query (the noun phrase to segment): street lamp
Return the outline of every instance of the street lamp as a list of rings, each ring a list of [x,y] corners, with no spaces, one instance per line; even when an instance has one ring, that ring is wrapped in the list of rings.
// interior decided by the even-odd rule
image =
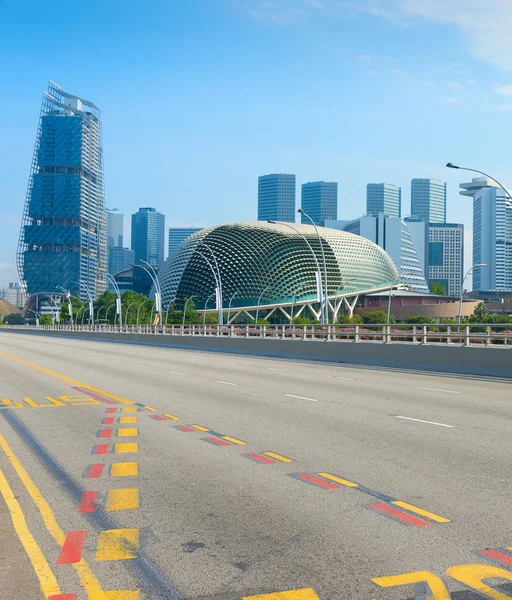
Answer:
[[[140,268],[144,270],[150,277],[152,281],[155,288],[155,299],[157,310],[159,314],[159,319],[160,325],[162,322],[162,314],[161,295],[161,291],[160,286],[156,272],[151,264],[141,259],[141,261],[148,265],[151,269],[151,271],[142,265],[139,265],[131,263],[130,266]]]
[[[306,284],[302,284],[301,286],[294,291],[292,298],[292,302],[290,316],[290,325],[294,324],[293,323],[293,316],[294,308],[296,300],[296,295],[304,288]]]
[[[207,263],[211,270],[217,287],[219,291],[217,298],[217,303],[219,318],[219,324],[222,324],[223,319],[222,310],[222,297],[221,290],[220,271],[218,276],[213,266],[207,257],[202,253],[198,250],[194,250],[192,254],[197,254],[201,256]]]
[[[185,323],[186,313],[186,309],[188,305],[189,301],[198,296],[191,296],[186,300],[183,312],[183,320],[182,324],[184,327]]]
[[[91,320],[91,325],[94,326],[94,319],[93,300],[91,292],[89,287],[83,282],[74,281],[71,283],[74,283],[84,288],[88,297],[89,305],[89,317]],[[85,310],[82,316],[82,325],[83,323],[83,317],[85,313]]]
[[[497,180],[495,178],[484,172],[476,169],[458,166],[450,162],[446,164],[447,168],[464,170],[478,173],[487,177],[496,183],[505,193],[507,199],[512,199],[508,190]]]
[[[128,315],[130,307],[136,303],[137,302],[133,301],[128,306],[125,312],[125,326],[127,326]]]
[[[106,305],[103,305],[99,307],[96,315],[96,321],[99,321],[99,315],[102,309],[106,307]]]
[[[328,324],[328,295],[327,276],[327,272],[325,256],[323,245],[323,240],[320,235],[317,227],[315,223],[311,217],[302,209],[302,208],[298,209],[298,213],[306,217],[311,223],[315,229],[317,234],[321,249],[323,262],[324,272],[324,287],[325,291],[324,296],[325,313],[324,318],[324,324]]]
[[[321,324],[325,324],[324,316],[323,303],[323,294],[321,282],[321,273],[317,257],[311,245],[304,234],[297,229],[297,228],[286,222],[277,222],[272,220],[268,220],[268,223],[272,224],[276,224],[288,227],[303,238],[311,252],[313,256],[316,266],[318,275],[320,278],[320,287],[319,291],[320,295],[321,319]]]
[[[168,315],[169,309],[171,305],[171,302],[169,302],[167,306],[166,312],[166,316],[165,325],[167,325],[168,319]],[[172,305],[174,306],[175,297],[172,301]]]
[[[256,318],[255,324],[258,325],[259,308],[260,306],[261,299],[264,293],[270,289],[270,286],[267,286],[261,293],[259,296],[257,305]]]
[[[230,319],[230,314],[231,310],[232,302],[235,297],[239,292],[239,290],[236,290],[231,297],[229,301],[227,319],[227,325],[229,325]]]
[[[108,315],[110,308],[111,308],[116,305],[114,304],[116,303],[112,304],[107,308],[105,316],[105,319],[108,323]],[[115,321],[115,318],[114,319]]]
[[[117,282],[113,276],[109,273],[107,273],[107,278],[113,286],[117,296],[116,301],[116,313],[118,316],[119,325],[122,325],[122,306],[120,290]],[[114,325],[115,323],[115,316],[114,318]]]
[[[210,246],[203,241],[199,247],[203,247],[203,246],[209,250],[212,256],[217,270],[219,294],[218,301],[217,303],[219,324],[223,326],[223,314],[222,310],[223,304],[223,295],[222,282],[218,262],[214,253]]]
[[[465,281],[470,274],[475,270],[488,266],[487,264],[481,263],[477,263],[472,266],[467,272],[464,277],[461,286],[461,290],[459,303],[458,320],[458,325],[460,325],[461,320],[462,306],[464,289],[464,285]]]
[[[207,306],[212,297],[217,293],[215,292],[213,292],[208,298],[206,301],[204,308],[203,315],[203,329],[205,326],[206,314]]]
[[[63,292],[67,298],[68,301],[68,305],[69,313],[71,324],[73,324],[73,316],[71,300],[71,295],[70,291],[65,289],[63,286],[57,285],[55,287]]]
[[[147,298],[146,300],[142,301],[138,308],[137,313],[136,325],[140,324],[139,323],[139,319],[140,311],[143,305],[151,299]]]

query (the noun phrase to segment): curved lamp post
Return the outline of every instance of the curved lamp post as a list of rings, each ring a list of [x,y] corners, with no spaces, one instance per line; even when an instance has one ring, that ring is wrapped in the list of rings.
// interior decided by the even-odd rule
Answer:
[[[168,314],[170,306],[173,305],[174,305],[175,298],[170,302],[168,303],[166,311],[166,316],[165,325],[167,325],[168,318]]]
[[[202,242],[199,248],[203,247],[207,248],[210,252],[213,258],[217,270],[218,286],[219,290],[218,307],[217,305],[218,311],[218,321],[220,325],[223,325],[223,314],[222,310],[223,306],[223,293],[222,282],[220,273],[220,269],[215,254],[210,246],[204,242]]]
[[[239,290],[236,290],[231,297],[229,301],[227,319],[227,323],[225,324],[229,325],[230,319],[230,314],[231,310],[232,302],[235,297],[239,292]]]
[[[216,292],[213,292],[208,298],[206,301],[204,308],[203,315],[203,329],[205,326],[206,314],[207,306],[213,296],[214,296]]]
[[[159,319],[160,325],[162,322],[162,313],[161,294],[161,290],[159,281],[156,272],[151,264],[146,261],[141,259],[141,261],[148,265],[151,271],[143,265],[139,265],[131,263],[130,266],[140,268],[144,270],[150,277],[152,281],[155,288],[155,299],[158,315],[159,313]]]
[[[461,319],[462,308],[464,288],[464,284],[468,276],[474,271],[488,266],[487,264],[480,263],[476,263],[468,270],[463,279],[461,286],[461,292],[459,302],[458,320],[457,321],[458,325],[460,325]]]
[[[108,315],[110,308],[111,308],[116,305],[114,304],[116,303],[112,304],[107,308],[105,315],[105,320],[108,321]]]
[[[107,307],[105,306],[107,305],[103,305],[99,307],[96,315],[96,321],[99,321],[99,315],[102,309]]]
[[[255,322],[256,326],[258,325],[258,321],[259,311],[261,299],[264,293],[270,289],[270,286],[267,286],[261,293],[258,298],[257,308],[256,313],[256,318]]]
[[[304,288],[306,284],[302,284],[300,287],[295,290],[292,299],[292,303],[290,315],[290,325],[294,324],[293,323],[293,316],[294,308],[296,300],[296,295]]]
[[[222,324],[223,319],[222,312],[222,299],[221,290],[220,271],[218,276],[213,266],[208,258],[202,253],[198,250],[194,250],[192,254],[197,254],[201,256],[206,262],[210,268],[214,277],[215,283],[219,291],[218,303],[217,303],[219,315],[219,324]]]
[[[137,313],[136,325],[140,324],[139,323],[140,309],[141,311],[142,306],[150,300],[149,298],[141,302],[141,303],[138,308]]]
[[[89,308],[89,313],[91,321],[91,325],[95,326],[94,325],[94,316],[93,301],[93,297],[89,287],[83,282],[75,281],[71,282],[76,284],[80,287],[81,285],[85,290],[88,298]],[[83,314],[82,316],[82,325],[83,323]]]
[[[128,315],[130,307],[136,303],[137,302],[133,301],[128,306],[125,312],[125,326],[127,326]]]
[[[107,280],[111,283],[114,288],[117,297],[116,300],[116,310],[115,312],[118,316],[118,324],[122,326],[122,304],[120,290],[117,282],[113,276],[109,273],[107,273]],[[115,324],[115,316],[114,318],[114,326]]]
[[[182,326],[184,326],[185,325],[186,311],[188,304],[193,298],[197,298],[197,296],[193,296],[195,295],[191,296],[186,300],[183,312],[183,319]]]
[[[447,168],[464,170],[474,172],[483,175],[487,177],[496,183],[506,194],[506,198],[511,199],[510,192],[497,180],[495,178],[484,172],[476,169],[458,166],[450,162],[446,164]]]
[[[70,291],[63,287],[64,286],[57,285],[55,287],[63,292],[67,298],[68,302],[68,307],[71,324],[73,324],[73,314],[71,300],[71,296]]]

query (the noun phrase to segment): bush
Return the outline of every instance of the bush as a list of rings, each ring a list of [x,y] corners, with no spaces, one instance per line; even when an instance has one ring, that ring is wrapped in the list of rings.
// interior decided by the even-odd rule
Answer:
[[[409,324],[434,324],[435,320],[432,318],[419,315],[417,316],[413,316],[406,319],[406,323]]]
[[[49,314],[43,314],[39,320],[40,325],[51,325],[52,323],[52,316]]]
[[[377,310],[368,312],[363,315],[363,323],[368,324],[387,324],[387,313],[383,311]],[[394,317],[390,314],[390,323],[395,323]]]
[[[11,325],[24,325],[25,323],[25,317],[21,314],[14,313],[9,315],[5,318],[5,323]]]
[[[339,322],[343,324],[362,324],[363,322],[363,318],[359,315],[358,314],[354,314],[351,318],[347,315],[343,316]]]

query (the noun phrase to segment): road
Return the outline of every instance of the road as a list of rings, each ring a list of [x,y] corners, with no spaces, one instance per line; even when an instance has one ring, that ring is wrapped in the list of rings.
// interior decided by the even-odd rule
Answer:
[[[512,392],[511,381],[285,360],[37,336],[0,332],[0,358],[0,574],[11,586],[0,589],[0,599],[98,600],[353,600],[467,600],[512,598]]]

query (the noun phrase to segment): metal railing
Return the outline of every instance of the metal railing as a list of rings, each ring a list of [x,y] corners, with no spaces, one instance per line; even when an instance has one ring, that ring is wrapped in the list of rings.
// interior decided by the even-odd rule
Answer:
[[[101,325],[47,325],[39,326],[40,330],[78,331],[132,334],[142,334],[240,338],[290,340],[306,341],[311,340],[334,342],[370,343],[443,344],[462,346],[492,346],[499,345],[512,348],[512,324],[472,324],[458,325],[454,324],[416,325],[405,324],[381,325],[332,325],[326,326],[312,325],[167,325]]]

